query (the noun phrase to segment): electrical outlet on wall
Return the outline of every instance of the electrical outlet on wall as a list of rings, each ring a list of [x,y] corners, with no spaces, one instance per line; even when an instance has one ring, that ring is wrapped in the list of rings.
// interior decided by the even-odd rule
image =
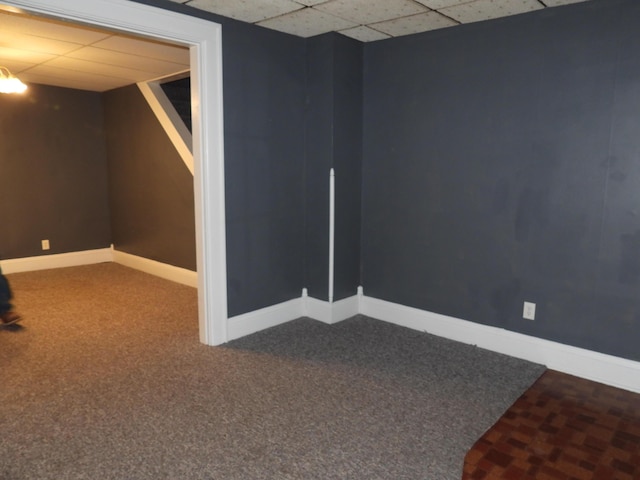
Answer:
[[[48,239],[41,240],[42,250],[49,250],[50,248],[50,244]]]
[[[535,320],[536,306],[536,304],[534,303],[529,302],[525,301],[524,303],[523,312],[523,318],[526,319],[531,320]]]

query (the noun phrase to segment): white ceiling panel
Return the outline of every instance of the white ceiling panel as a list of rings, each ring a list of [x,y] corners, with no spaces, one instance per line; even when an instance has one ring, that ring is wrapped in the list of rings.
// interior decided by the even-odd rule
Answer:
[[[346,19],[355,23],[364,25],[416,14],[426,12],[427,8],[411,0],[330,0],[325,3],[319,4],[316,8],[321,11]]]
[[[189,48],[137,37],[108,30],[26,15],[0,9],[0,66],[7,67],[24,81],[97,91],[103,91],[132,84],[140,80],[152,80],[165,76],[179,76],[189,69]],[[331,31],[335,31],[363,42],[377,41],[388,38],[528,12],[545,8],[591,1],[587,0],[170,0],[177,3],[302,37],[309,37]]]
[[[66,56],[65,58],[81,60],[96,63],[102,64],[108,67],[119,68],[124,68],[127,70],[135,70],[146,73],[147,77],[151,74],[156,76],[160,76],[188,68],[188,65],[174,63],[135,54],[128,54],[89,46],[75,51]]]
[[[10,64],[17,64],[15,63],[23,64],[22,68],[26,68],[35,64],[43,63],[56,57],[56,55],[43,53],[25,51],[19,48],[5,47],[0,46],[0,65],[13,69],[18,67],[11,67]]]
[[[415,0],[431,9],[437,10],[448,7],[462,4],[470,2],[474,0]]]
[[[99,91],[106,91],[121,86],[122,79],[108,76],[72,70],[57,68],[52,66],[40,65],[19,76],[25,83],[37,83],[84,90]]]
[[[434,11],[374,24],[370,27],[394,37],[417,33],[458,25],[457,22]]]
[[[545,8],[538,0],[476,0],[471,2],[445,8],[438,11],[462,23],[469,23],[497,18],[529,12]]]
[[[188,67],[190,62],[189,50],[184,47],[174,46],[152,41],[142,41],[124,36],[111,36],[103,40],[93,43],[92,46],[101,49],[129,54],[139,57],[146,57],[150,58],[182,65]]]
[[[48,39],[44,37],[39,37],[31,35],[13,33],[11,36],[11,44],[25,51],[30,52],[57,55],[64,55],[81,47],[80,44],[53,39]]]
[[[317,5],[323,3],[324,3],[328,0],[294,0],[298,3],[304,6],[312,6]]]
[[[366,26],[357,26],[359,27],[350,28],[345,30],[341,30],[340,33],[351,38],[358,40],[362,42],[367,42],[390,38],[390,35],[383,33],[379,31]]]
[[[364,42],[381,40],[388,37],[374,34],[369,30],[377,30],[376,24],[391,22],[383,27],[387,31],[386,35],[397,36],[507,16],[525,13],[540,9],[573,3],[578,3],[595,0],[170,0],[176,2],[265,27],[304,37],[327,32],[333,30]],[[349,28],[339,24],[333,25],[325,19],[321,19],[313,12],[321,12],[353,22]],[[430,11],[439,13],[452,21],[444,22],[431,15],[412,18],[400,22],[401,18],[413,16]]]
[[[165,77],[173,77],[189,70],[190,56],[188,48],[104,30],[38,17],[13,13],[0,10],[0,66],[4,66],[24,81],[97,91],[101,91]]]
[[[586,0],[545,0],[545,5],[546,3],[547,7],[552,7],[566,5],[575,3],[579,3],[584,1]]]
[[[261,22],[257,25],[303,37],[309,37],[332,31],[338,31],[343,30],[357,26],[357,23],[340,18],[315,9],[308,8]]]
[[[297,10],[305,7],[302,4],[291,0],[193,0],[188,2],[189,6],[246,22],[252,23],[278,16]]]
[[[143,81],[149,77],[149,73],[142,70],[111,65],[66,57],[59,57],[47,63],[47,66],[59,69],[63,69],[90,74],[94,74],[108,77],[112,77],[135,82]],[[39,71],[38,67],[31,70]]]
[[[107,37],[111,34],[104,31],[100,31],[89,27],[77,28],[70,28],[73,24],[48,22],[44,21],[40,22],[37,29],[33,29],[33,21],[32,17],[16,15],[0,15],[0,29],[5,35],[11,32],[21,35],[26,35],[43,38],[49,40],[56,40],[78,44],[88,44]]]

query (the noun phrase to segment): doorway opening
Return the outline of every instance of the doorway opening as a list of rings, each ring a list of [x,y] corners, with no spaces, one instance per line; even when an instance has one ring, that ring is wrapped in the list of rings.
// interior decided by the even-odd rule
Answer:
[[[212,22],[162,9],[125,0],[57,0],[54,5],[48,0],[3,0],[2,9],[39,15],[71,22],[125,32],[189,47],[191,64],[191,87],[194,175],[194,192],[198,286],[199,337],[201,342],[211,346],[227,342],[227,314],[224,167],[221,26]]]

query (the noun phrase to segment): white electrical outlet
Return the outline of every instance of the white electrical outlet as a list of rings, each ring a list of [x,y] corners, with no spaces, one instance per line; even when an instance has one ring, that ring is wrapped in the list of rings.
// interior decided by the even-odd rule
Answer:
[[[535,320],[536,307],[536,303],[526,302],[525,300],[523,310],[523,318],[526,319],[531,320]]]
[[[50,248],[50,244],[48,239],[45,239],[41,241],[42,246],[42,250],[49,250]]]

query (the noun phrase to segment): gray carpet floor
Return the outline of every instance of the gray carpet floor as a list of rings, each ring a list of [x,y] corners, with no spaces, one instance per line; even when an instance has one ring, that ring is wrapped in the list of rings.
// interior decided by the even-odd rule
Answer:
[[[0,480],[152,479],[460,479],[465,453],[545,369],[541,366],[360,316],[331,326],[303,318],[215,348],[198,342],[196,290],[111,263],[10,275],[18,309],[25,317],[21,327],[0,329]]]

